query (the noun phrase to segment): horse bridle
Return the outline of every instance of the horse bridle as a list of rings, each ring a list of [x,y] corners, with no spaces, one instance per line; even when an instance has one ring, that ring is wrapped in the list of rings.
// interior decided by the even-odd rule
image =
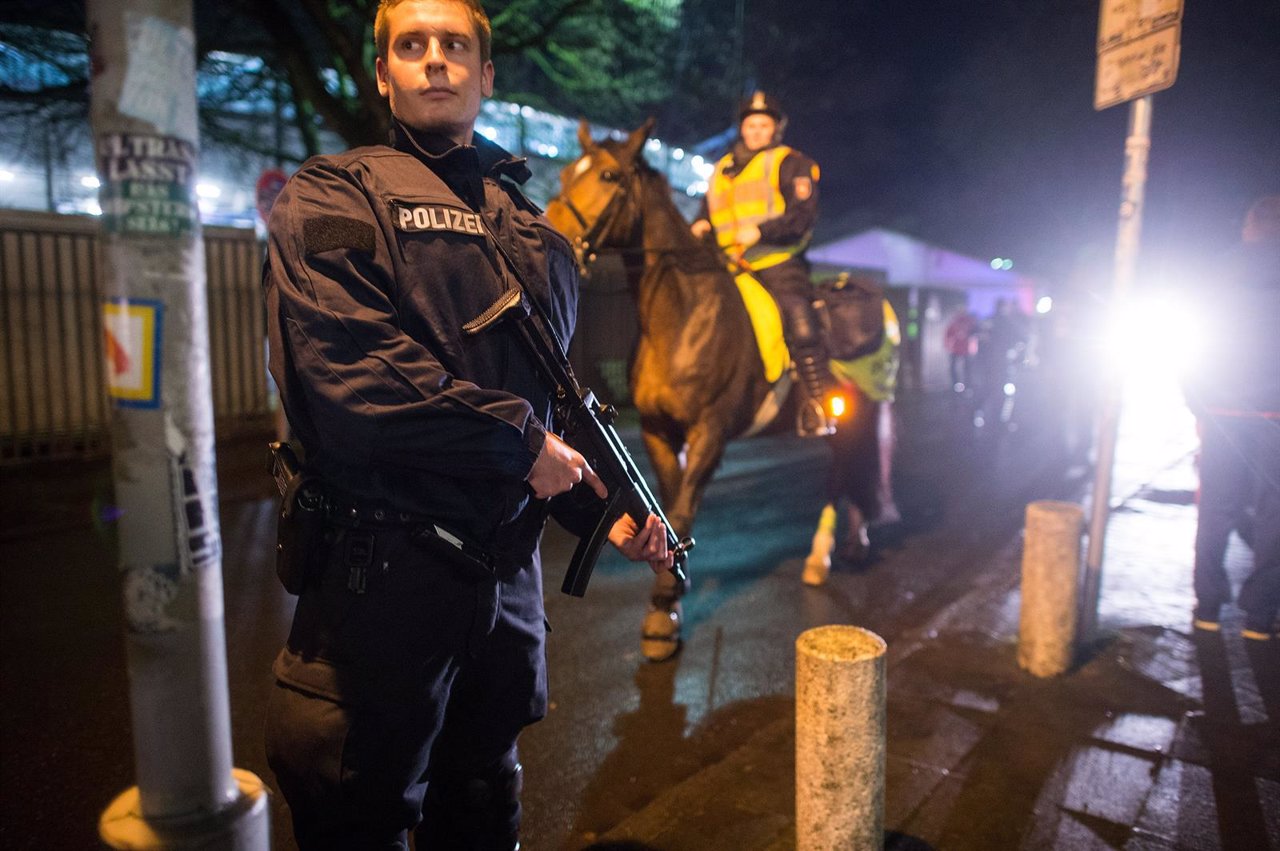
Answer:
[[[620,168],[616,181],[617,187],[594,223],[589,224],[585,216],[573,201],[570,195],[573,184],[577,182],[577,178],[559,194],[555,200],[564,205],[582,228],[583,232],[572,240],[572,245],[577,262],[581,271],[585,273],[601,252],[595,245],[596,241],[613,226],[617,214],[629,201],[636,174],[636,169]]]

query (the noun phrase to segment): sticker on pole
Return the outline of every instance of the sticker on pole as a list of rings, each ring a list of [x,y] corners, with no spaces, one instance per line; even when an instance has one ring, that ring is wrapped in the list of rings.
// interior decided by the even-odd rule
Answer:
[[[182,236],[193,232],[197,219],[197,208],[194,199],[196,148],[189,142],[173,137],[138,134],[105,134],[97,138],[97,153],[102,186],[100,193],[103,227],[108,233],[137,236]]]
[[[103,307],[105,358],[107,366],[109,395],[119,407],[154,408],[159,406],[160,347],[162,330],[163,304],[154,301],[121,299],[107,302]]]

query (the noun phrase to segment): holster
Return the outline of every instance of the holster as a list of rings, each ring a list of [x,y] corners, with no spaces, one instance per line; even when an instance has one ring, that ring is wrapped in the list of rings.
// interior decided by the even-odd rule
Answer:
[[[287,593],[299,595],[310,579],[319,575],[323,567],[325,511],[323,495],[316,477],[303,474],[292,477],[283,495],[277,533],[276,573]]]

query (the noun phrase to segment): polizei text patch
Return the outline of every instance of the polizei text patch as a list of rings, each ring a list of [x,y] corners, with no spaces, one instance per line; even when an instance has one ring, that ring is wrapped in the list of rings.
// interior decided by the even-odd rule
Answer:
[[[406,232],[427,231],[450,231],[467,235],[480,236],[484,234],[482,222],[478,214],[443,205],[415,205],[395,204],[395,214],[396,228]]]

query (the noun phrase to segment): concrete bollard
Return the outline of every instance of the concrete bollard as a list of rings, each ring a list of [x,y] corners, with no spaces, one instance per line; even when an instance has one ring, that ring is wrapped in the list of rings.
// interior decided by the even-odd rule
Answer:
[[[1037,501],[1027,505],[1022,575],[1019,641],[1017,658],[1020,667],[1039,677],[1056,676],[1066,671],[1071,665],[1075,651],[1079,600],[1079,569],[1083,510],[1078,504],[1054,501]]]
[[[796,817],[797,851],[821,851],[883,849],[885,750],[885,641],[873,632],[853,626],[833,625],[815,628],[802,633],[796,641]]]

